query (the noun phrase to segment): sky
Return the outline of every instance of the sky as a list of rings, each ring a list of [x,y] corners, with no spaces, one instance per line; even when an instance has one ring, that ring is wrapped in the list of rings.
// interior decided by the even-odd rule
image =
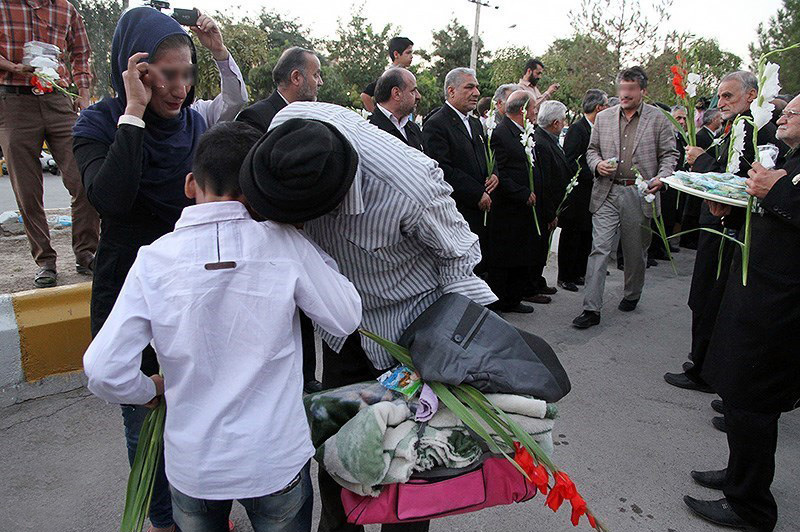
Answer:
[[[569,12],[580,8],[580,0],[533,1],[529,0],[490,0],[491,7],[481,8],[480,33],[486,47],[493,50],[512,45],[529,47],[534,55],[542,54],[555,39],[569,36],[571,32]],[[767,22],[782,4],[781,0],[674,0],[670,20],[665,25],[670,29],[691,32],[699,36],[716,38],[723,49],[737,54],[749,63],[748,44],[755,40],[757,27],[760,22]],[[475,5],[467,0],[366,0],[354,2],[377,30],[389,22],[401,28],[402,34],[413,40],[418,47],[429,48],[432,32],[442,28],[454,17],[472,32],[475,18]],[[354,0],[231,0],[229,13],[256,13],[263,7],[297,19],[317,38],[327,38],[335,35],[338,19],[348,20]],[[211,12],[221,9],[219,0],[194,0],[195,7]],[[192,0],[171,0],[172,7],[186,7]],[[648,7],[651,1],[645,0],[641,4]]]

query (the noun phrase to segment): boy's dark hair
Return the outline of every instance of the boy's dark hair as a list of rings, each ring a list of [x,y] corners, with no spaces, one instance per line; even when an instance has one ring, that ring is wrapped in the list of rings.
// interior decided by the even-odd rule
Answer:
[[[639,66],[634,66],[620,72],[617,78],[617,83],[624,81],[637,81],[641,89],[646,89],[648,84],[648,78],[643,68]]]
[[[243,122],[237,122],[230,121],[220,123],[210,128],[201,136],[193,158],[192,170],[196,183],[204,190],[219,196],[238,196],[242,194],[239,183],[239,170],[245,158],[251,149],[261,137],[261,133],[253,127]]]
[[[395,58],[394,55],[395,52],[401,55],[409,46],[413,46],[414,43],[409,39],[405,37],[398,36],[393,38],[389,40],[388,45],[388,52],[390,60],[393,62]]]
[[[477,109],[476,109],[478,116],[483,116],[484,113],[489,111],[491,107],[491,97],[487,96],[480,99],[477,105]]]

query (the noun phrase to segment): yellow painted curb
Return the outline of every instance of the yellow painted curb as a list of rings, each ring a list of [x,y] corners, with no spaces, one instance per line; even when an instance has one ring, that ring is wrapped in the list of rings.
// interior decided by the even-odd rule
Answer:
[[[82,357],[91,340],[89,316],[90,308],[91,283],[87,283],[21,292],[12,295],[12,302],[16,316],[19,333],[22,365],[25,381],[34,381],[53,375],[82,369]]]

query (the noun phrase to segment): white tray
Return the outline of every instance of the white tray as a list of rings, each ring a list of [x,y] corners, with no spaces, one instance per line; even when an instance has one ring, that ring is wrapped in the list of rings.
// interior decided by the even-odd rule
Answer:
[[[747,207],[747,201],[728,197],[703,191],[684,185],[681,181],[670,176],[670,177],[661,178],[662,182],[684,193],[719,203],[740,207]]]

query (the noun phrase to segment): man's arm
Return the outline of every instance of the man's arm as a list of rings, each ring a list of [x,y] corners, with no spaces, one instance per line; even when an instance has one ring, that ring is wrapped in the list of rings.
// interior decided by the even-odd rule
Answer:
[[[657,148],[658,166],[658,170],[655,177],[659,179],[673,175],[675,169],[678,163],[679,151],[678,151],[672,127],[669,121],[659,111],[659,127],[657,140],[658,144]]]
[[[444,179],[453,187],[453,198],[460,203],[477,208],[485,192],[484,177],[477,179],[454,166],[454,158],[445,132],[439,124],[429,122],[423,130],[423,141],[426,155],[437,161],[444,174]]]
[[[595,121],[595,125],[592,129],[589,144],[587,148],[586,155],[587,164],[592,175],[597,177],[597,167],[599,163],[603,161],[603,158],[600,143],[599,128],[600,116],[598,115]]]
[[[298,307],[316,323],[330,334],[339,337],[347,336],[354,332],[362,321],[362,305],[360,296],[351,282],[338,272],[335,262],[323,251],[305,237],[306,255],[300,265],[300,272],[295,289],[295,298]]]
[[[90,63],[91,48],[83,19],[74,7],[70,3],[70,26],[66,35],[67,49],[69,50],[73,81],[78,88],[79,98],[75,103],[77,111],[88,108],[90,104],[90,88],[92,77]]]
[[[449,196],[449,191],[442,181],[441,174],[437,175],[438,170],[434,170],[431,178],[439,182],[435,195],[413,224],[410,230],[434,255],[437,265],[438,284],[443,293],[459,293],[482,305],[487,305],[498,300],[485,282],[473,273],[474,267],[482,260],[477,236],[472,233],[462,215],[457,211],[454,201]]]
[[[152,334],[149,308],[144,296],[142,284],[139,277],[140,259],[136,259],[126,279],[119,296],[107,320],[88,348],[83,358],[84,370],[88,378],[88,387],[91,392],[108,402],[120,404],[146,404],[156,396],[156,387],[153,381],[142,373],[140,369],[143,350],[152,339]]]

